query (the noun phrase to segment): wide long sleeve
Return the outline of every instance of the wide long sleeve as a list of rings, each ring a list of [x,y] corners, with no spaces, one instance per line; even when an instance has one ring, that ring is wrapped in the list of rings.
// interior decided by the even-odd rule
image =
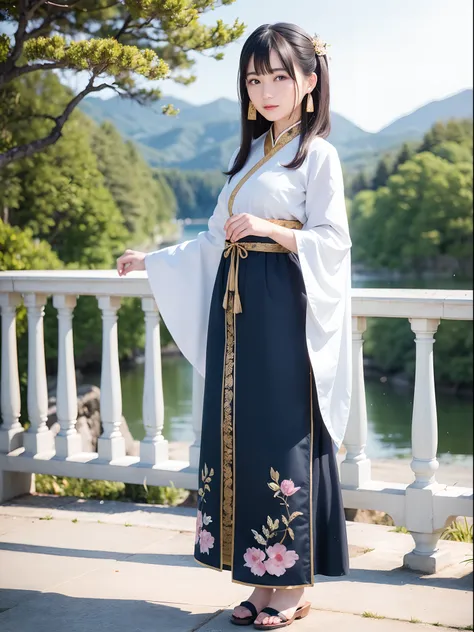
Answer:
[[[205,357],[209,311],[214,282],[225,243],[224,223],[228,217],[227,204],[227,185],[223,186],[213,213],[208,222],[208,230],[199,233],[197,238],[153,252],[147,253],[144,260],[150,286],[160,312],[165,323],[180,351],[203,377],[205,373]]]
[[[308,156],[306,175],[306,221],[302,229],[294,231],[308,302],[306,326],[307,342],[317,389],[320,410],[333,439],[339,448],[348,422],[352,382],[351,335],[351,245],[345,201],[342,169],[337,151],[328,141],[317,142]]]

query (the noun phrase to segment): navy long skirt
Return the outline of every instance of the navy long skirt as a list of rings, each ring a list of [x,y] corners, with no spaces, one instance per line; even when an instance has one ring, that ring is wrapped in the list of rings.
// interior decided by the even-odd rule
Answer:
[[[307,297],[297,254],[249,251],[247,258],[240,260],[238,284],[243,313],[233,314],[233,292],[227,310],[222,307],[231,259],[223,256],[217,274],[210,308],[201,443],[198,507],[194,556],[197,561],[218,570],[230,570],[234,583],[281,588],[313,585],[315,575],[340,576],[348,574],[349,562],[345,519],[334,445],[321,416],[306,343],[305,329]],[[273,243],[271,239],[252,237],[241,241]]]

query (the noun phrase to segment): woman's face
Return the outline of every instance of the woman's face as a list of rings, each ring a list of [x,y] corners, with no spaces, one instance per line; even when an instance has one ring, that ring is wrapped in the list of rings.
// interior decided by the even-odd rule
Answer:
[[[314,72],[310,77],[304,76],[298,66],[295,64],[296,83],[285,70],[277,53],[271,49],[270,58],[272,73],[260,75],[256,74],[252,55],[247,70],[246,83],[249,97],[259,113],[268,120],[273,122],[285,119],[290,121],[294,119],[298,120],[301,115],[301,103],[304,96],[314,88],[318,79]]]

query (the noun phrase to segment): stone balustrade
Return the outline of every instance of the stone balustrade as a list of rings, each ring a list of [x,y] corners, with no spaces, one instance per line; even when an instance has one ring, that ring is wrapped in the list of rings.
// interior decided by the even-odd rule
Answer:
[[[0,304],[2,324],[0,459],[0,503],[31,490],[33,473],[38,473],[152,485],[173,485],[196,490],[198,486],[198,467],[203,389],[203,380],[195,371],[193,379],[193,426],[195,438],[187,461],[169,460],[167,442],[163,436],[164,408],[161,366],[159,312],[151,293],[145,273],[132,273],[121,279],[115,271],[36,271],[0,273]],[[347,452],[340,468],[344,505],[348,508],[381,510],[391,515],[397,525],[406,526],[415,541],[415,548],[403,558],[405,566],[433,574],[450,561],[438,548],[438,540],[445,526],[457,515],[472,516],[473,489],[446,486],[437,480],[439,464],[437,458],[437,420],[433,363],[434,336],[442,320],[473,320],[473,291],[378,289],[354,289],[352,294],[353,334],[353,396],[349,422],[344,442]],[[363,364],[363,334],[369,317],[405,318],[410,321],[416,347],[416,367],[412,419],[412,468],[414,479],[410,485],[372,480],[370,459],[365,450],[367,435],[367,418]],[[73,332],[73,315],[77,296],[95,295],[102,314],[101,417],[103,428],[96,453],[82,452],[80,438],[75,429],[77,410]],[[118,351],[118,312],[122,297],[140,297],[145,321],[145,371],[142,414],[146,437],[140,442],[140,456],[127,456],[120,426],[122,411],[121,381]],[[54,438],[47,425],[47,389],[43,325],[45,304],[49,295],[57,311],[58,333],[57,416],[60,432]],[[20,423],[20,387],[17,355],[16,308],[23,303],[28,313],[28,360],[27,409],[30,425],[26,432]]]

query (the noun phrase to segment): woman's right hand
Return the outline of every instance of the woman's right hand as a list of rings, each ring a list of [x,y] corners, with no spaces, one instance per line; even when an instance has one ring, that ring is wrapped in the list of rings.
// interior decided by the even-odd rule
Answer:
[[[128,249],[116,260],[116,265],[119,276],[125,276],[128,272],[135,271],[142,271],[146,270],[144,260],[146,253],[129,249]]]

